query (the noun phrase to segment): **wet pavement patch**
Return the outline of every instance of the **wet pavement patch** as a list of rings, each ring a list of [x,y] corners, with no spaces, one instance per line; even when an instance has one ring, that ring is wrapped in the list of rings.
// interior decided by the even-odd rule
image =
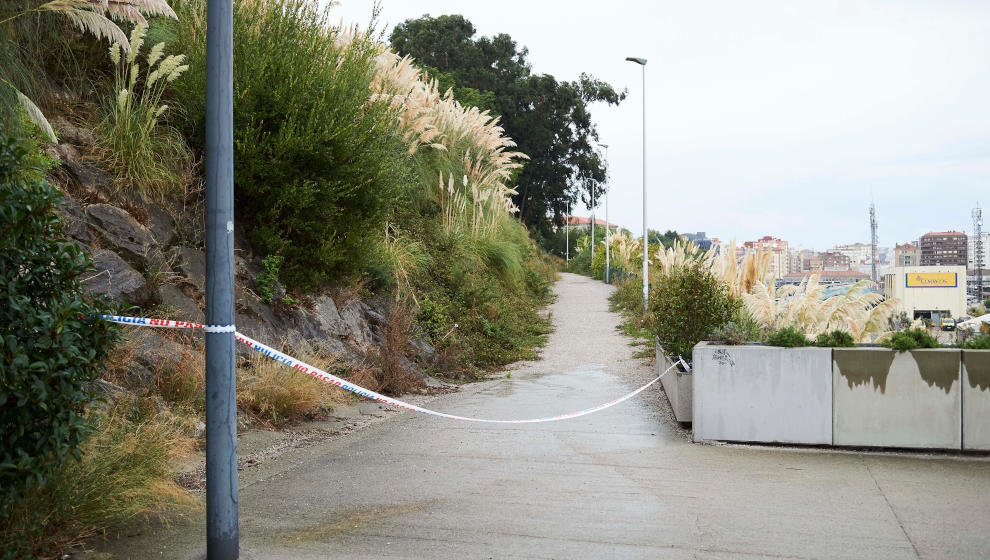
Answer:
[[[329,514],[330,518],[328,522],[315,525],[295,531],[281,538],[281,542],[288,543],[318,542],[326,540],[332,537],[345,534],[368,525],[379,520],[403,514],[417,512],[437,503],[437,498],[413,503],[388,506],[378,506]]]

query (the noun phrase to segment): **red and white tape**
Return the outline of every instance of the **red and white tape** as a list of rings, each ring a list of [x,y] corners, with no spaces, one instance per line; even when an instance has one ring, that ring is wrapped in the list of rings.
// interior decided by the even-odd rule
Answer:
[[[661,374],[643,386],[619,398],[587,409],[549,417],[526,419],[485,419],[460,416],[427,409],[389,397],[359,386],[261,343],[236,331],[233,325],[206,325],[190,322],[110,315],[103,315],[102,318],[108,321],[128,325],[167,328],[179,328],[203,330],[207,332],[233,332],[237,341],[270,358],[311,376],[351,392],[395,407],[443,418],[474,422],[506,424],[521,424],[550,422],[579,417],[603,410],[623,402],[640,393],[658,381],[683,360],[677,361]]]

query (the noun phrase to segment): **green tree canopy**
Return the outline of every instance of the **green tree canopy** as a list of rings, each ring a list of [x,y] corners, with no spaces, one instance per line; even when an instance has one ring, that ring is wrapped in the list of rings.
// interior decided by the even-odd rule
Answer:
[[[520,209],[520,217],[529,227],[545,231],[549,228],[548,217],[558,224],[562,224],[568,201],[590,201],[592,191],[597,196],[603,194],[607,175],[605,164],[596,149],[597,134],[588,106],[596,101],[616,105],[624,99],[625,91],[618,92],[610,85],[587,74],[572,82],[558,81],[551,75],[533,73],[527,60],[528,50],[517,46],[516,42],[507,34],[475,38],[475,27],[461,15],[444,15],[437,17],[425,16],[400,23],[391,34],[392,47],[401,54],[411,56],[440,82],[442,88],[452,87],[455,99],[463,103],[477,106],[499,116],[506,133],[530,159],[519,174],[515,203]]]

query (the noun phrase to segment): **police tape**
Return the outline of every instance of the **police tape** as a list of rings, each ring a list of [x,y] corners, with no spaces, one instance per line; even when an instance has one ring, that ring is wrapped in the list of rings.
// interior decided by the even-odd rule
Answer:
[[[128,325],[167,328],[178,328],[202,330],[209,332],[233,332],[236,340],[267,357],[340,388],[370,399],[399,408],[441,418],[473,422],[505,424],[521,424],[549,422],[575,418],[603,410],[626,401],[653,385],[678,365],[684,362],[680,359],[655,378],[639,388],[614,400],[586,409],[550,417],[526,419],[488,419],[468,417],[450,414],[423,408],[364,388],[268,346],[236,331],[232,325],[207,325],[191,322],[111,315],[101,315],[103,319],[111,322]]]

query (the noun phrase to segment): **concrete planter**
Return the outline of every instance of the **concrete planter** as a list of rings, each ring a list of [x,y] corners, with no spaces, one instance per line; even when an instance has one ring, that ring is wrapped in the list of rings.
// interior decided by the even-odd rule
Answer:
[[[694,348],[693,426],[694,440],[820,444],[832,444],[832,354],[829,348],[783,348],[752,345],[740,346],[710,345],[702,342]]]
[[[962,449],[962,427],[961,350],[936,349],[901,352],[878,348],[835,348],[833,352],[834,395],[833,428],[834,445],[890,447]]]
[[[962,350],[963,371],[962,384],[962,401],[963,421],[962,448],[969,450],[990,450],[990,350]]]
[[[692,411],[693,405],[693,376],[689,371],[685,373],[679,365],[660,380],[677,422],[684,423],[691,423],[693,419]],[[660,344],[656,341],[656,353],[657,375],[663,374],[673,363],[667,355]]]

